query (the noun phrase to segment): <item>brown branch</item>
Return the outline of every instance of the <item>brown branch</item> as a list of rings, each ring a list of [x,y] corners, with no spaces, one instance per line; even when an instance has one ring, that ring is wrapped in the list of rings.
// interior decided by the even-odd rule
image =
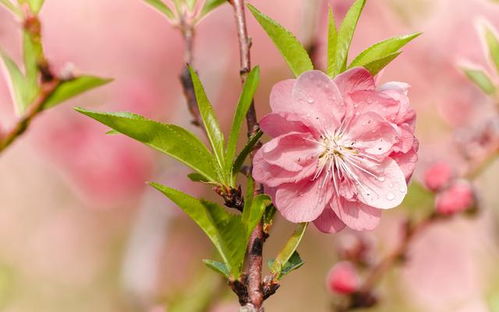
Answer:
[[[26,132],[34,118],[43,111],[43,106],[46,101],[59,85],[62,81],[52,72],[51,67],[42,52],[37,61],[40,78],[40,90],[38,96],[31,104],[23,115],[10,130],[0,136],[0,154],[4,151]],[[24,31],[28,33],[31,38],[37,42],[41,42],[41,23],[37,15],[33,14],[30,10],[28,5],[23,5],[24,17],[22,24]]]
[[[14,142],[23,134],[24,134],[30,125],[32,121],[37,115],[43,111],[43,105],[47,99],[54,91],[60,84],[60,80],[54,79],[48,82],[42,83],[40,92],[37,98],[30,107],[23,117],[21,117],[11,130],[4,134],[0,141],[0,153],[10,146]]]
[[[193,118],[194,119],[190,122],[194,125],[202,128],[202,121],[197,103],[193,84],[188,66],[192,64],[193,60],[194,43],[194,39],[195,35],[194,26],[187,20],[186,16],[182,16],[180,20],[178,27],[182,35],[184,42],[184,60],[185,64],[179,77],[187,104],[188,109]]]
[[[245,306],[246,310],[253,311],[263,311],[264,291],[262,281],[263,253],[263,245],[265,240],[265,236],[263,230],[263,224],[261,220],[251,234],[248,247],[246,283],[249,302]],[[237,31],[240,56],[240,75],[242,84],[246,81],[248,75],[251,70],[251,58],[250,54],[251,40],[248,35],[245,12],[244,0],[229,0],[233,7]],[[246,116],[248,132],[248,137],[254,135],[259,129],[254,102],[253,100]],[[263,193],[263,187],[259,185],[257,192]],[[254,151],[250,157],[251,162],[254,155]]]

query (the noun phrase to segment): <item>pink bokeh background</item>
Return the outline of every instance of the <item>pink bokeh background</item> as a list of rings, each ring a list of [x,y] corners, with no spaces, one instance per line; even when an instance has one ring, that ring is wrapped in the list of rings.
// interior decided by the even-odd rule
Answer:
[[[41,15],[46,54],[58,71],[71,64],[77,72],[115,78],[113,83],[48,111],[35,121],[27,134],[0,157],[0,311],[10,311],[160,311],[156,305],[175,298],[180,291],[208,279],[199,259],[212,256],[207,239],[177,208],[145,185],[145,181],[154,180],[196,195],[206,194],[208,189],[190,182],[184,177],[189,171],[163,156],[119,135],[105,135],[105,127],[75,112],[71,107],[78,106],[105,111],[131,111],[158,120],[179,124],[200,133],[190,122],[178,77],[183,65],[183,47],[181,35],[159,14],[139,0],[47,0]],[[489,116],[491,101],[466,79],[456,65],[465,59],[490,69],[474,25],[476,19],[484,17],[499,29],[499,4],[486,0],[369,0],[351,48],[354,55],[376,41],[400,34],[423,32],[381,76],[381,81],[405,81],[411,85],[410,98],[418,113],[417,132],[421,142],[420,160],[415,179],[434,161],[445,161],[458,168],[464,164],[454,144],[460,129],[471,129]],[[499,254],[497,229],[499,197],[496,192],[498,168],[496,163],[475,182],[480,194],[482,214],[474,220],[460,218],[436,226],[418,238],[410,252],[410,260],[404,268],[395,270],[384,282],[380,293],[384,300],[378,311],[492,312],[491,300],[499,301],[499,286],[493,277],[499,275],[496,265]],[[240,88],[236,34],[230,5],[223,5],[199,24],[196,34],[194,63],[224,126],[227,130]],[[336,260],[334,244],[341,234],[328,236],[311,229],[300,249],[306,265],[285,280],[277,295],[268,301],[268,311],[327,311],[333,298],[324,285],[326,274]],[[319,35],[319,58],[324,59],[325,32],[310,32],[314,22],[324,31],[328,6],[320,0],[255,0],[250,2],[291,30],[305,43]],[[268,97],[272,84],[292,76],[282,58],[252,17],[248,16],[250,34],[253,39],[253,63],[261,66],[262,78],[256,101],[259,116],[269,112]],[[379,229],[369,234],[380,253],[387,252],[395,242],[402,209],[385,214]],[[0,6],[0,46],[16,59],[21,59],[18,23]],[[0,129],[8,128],[16,120],[4,77],[0,81]],[[292,227],[278,219],[274,238],[269,243],[269,257],[277,250]],[[213,307],[213,311],[235,311],[235,297],[226,293]],[[338,16],[342,16],[352,0],[329,0]]]

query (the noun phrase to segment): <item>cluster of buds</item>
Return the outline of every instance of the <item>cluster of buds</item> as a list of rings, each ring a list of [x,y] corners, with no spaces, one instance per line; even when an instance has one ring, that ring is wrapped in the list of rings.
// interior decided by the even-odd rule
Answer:
[[[424,183],[425,187],[436,194],[435,201],[435,208],[437,213],[448,216],[467,211],[467,212],[474,211],[477,202],[475,193],[472,185],[468,180],[459,178],[456,175],[453,169],[446,162],[438,162],[435,163],[427,169],[424,175]]]

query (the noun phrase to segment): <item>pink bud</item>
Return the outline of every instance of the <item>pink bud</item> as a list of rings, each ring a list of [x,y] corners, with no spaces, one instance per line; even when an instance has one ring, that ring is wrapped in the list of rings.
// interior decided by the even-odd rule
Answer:
[[[461,212],[472,207],[475,201],[473,189],[471,185],[468,181],[462,180],[455,180],[449,187],[438,194],[436,198],[436,202],[435,206],[438,213],[446,215],[450,215]]]
[[[432,191],[437,191],[445,187],[449,183],[451,178],[452,178],[453,172],[452,168],[448,164],[444,162],[437,162],[428,168],[424,174],[424,183],[427,188]]]
[[[346,295],[350,294],[358,290],[360,283],[358,275],[355,268],[350,262],[347,261],[337,262],[329,272],[327,276],[327,287],[331,292]]]

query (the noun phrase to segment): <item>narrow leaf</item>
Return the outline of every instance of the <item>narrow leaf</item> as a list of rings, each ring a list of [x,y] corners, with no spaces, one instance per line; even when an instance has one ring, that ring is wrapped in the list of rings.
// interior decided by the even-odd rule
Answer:
[[[212,242],[222,258],[232,277],[238,278],[242,269],[246,248],[246,230],[244,224],[242,224],[240,215],[234,215],[229,213],[222,207],[214,203],[200,200],[181,192],[157,183],[150,183],[150,185],[160,191],[182,209],[205,233]]]
[[[490,25],[485,24],[483,27],[484,27],[484,34],[483,34],[488,50],[489,55],[491,60],[495,66],[497,72],[499,73],[499,41],[496,34],[492,29]]]
[[[232,164],[233,164],[237,146],[237,144],[244,119],[253,100],[254,94],[258,86],[259,82],[259,68],[255,67],[249,74],[245,83],[241,94],[239,100],[233,120],[230,135],[227,143],[226,154],[226,168],[232,171]],[[231,173],[229,171],[229,176]]]
[[[286,264],[296,250],[304,234],[307,227],[308,223],[299,223],[295,231],[284,247],[278,255],[270,268],[272,273],[278,276],[283,268],[284,264]]]
[[[146,119],[142,116],[128,113],[103,113],[90,111],[80,108],[76,108],[76,110],[102,123],[119,132],[158,150],[178,160],[203,175],[211,181],[218,181],[217,174],[213,160],[213,156],[202,142],[194,135],[188,131],[175,125],[165,124]]]
[[[345,70],[348,57],[348,54],[355,30],[362,11],[365,5],[365,0],[357,0],[351,7],[348,11],[339,29],[338,34],[338,39],[337,48],[335,69],[340,73]]]
[[[21,14],[21,10],[14,4],[9,0],[0,0],[0,5],[2,5],[9,10],[14,14],[18,16],[22,15]]]
[[[288,274],[293,271],[301,267],[304,263],[299,254],[296,250],[284,265],[283,265],[278,277],[278,279],[281,279]]]
[[[330,7],[328,17],[328,48],[327,53],[328,59],[327,66],[328,74],[333,77],[338,74],[339,70],[336,66],[336,59],[337,49],[338,35],[336,26],[335,22],[334,13]]]
[[[23,54],[25,70],[26,81],[25,90],[27,103],[32,103],[35,99],[39,93],[40,88],[38,80],[39,76],[39,71],[38,64],[39,60],[43,57],[43,49],[39,38],[35,38],[29,32],[23,31]]]
[[[258,10],[250,4],[247,5],[249,9],[258,22],[263,28],[279,50],[285,59],[290,68],[295,75],[298,76],[302,73],[313,69],[313,64],[307,52],[303,46],[293,34],[275,21]]]
[[[349,67],[363,66],[370,63],[385,57],[399,51],[399,49],[420,35],[422,33],[416,33],[408,35],[395,37],[377,43],[368,48],[359,54],[352,62]]]
[[[224,173],[225,160],[224,162],[224,137],[215,114],[212,106],[206,94],[202,84],[196,72],[190,67],[189,69],[193,84],[196,97],[196,101],[199,109],[208,138],[210,142],[217,161],[220,169]]]
[[[232,174],[235,175],[240,171],[242,166],[244,162],[255,146],[259,141],[259,140],[263,134],[264,133],[260,130],[251,137],[246,145],[237,157],[235,161],[234,162],[232,169]]]
[[[196,182],[202,182],[206,183],[210,182],[206,177],[198,173],[192,173],[188,174],[188,177],[191,181]]]
[[[212,11],[222,4],[227,2],[227,0],[206,0],[201,10],[200,17],[200,19],[205,16]]]
[[[485,71],[480,69],[473,68],[461,67],[461,68],[467,77],[486,94],[493,94],[496,92],[496,88],[494,84]]]
[[[248,238],[251,233],[256,226],[261,220],[264,212],[267,206],[267,205],[271,203],[270,197],[267,196],[267,195],[259,194],[247,205],[245,201],[245,204],[242,215],[242,221],[247,227],[247,231]]]
[[[20,115],[26,109],[29,104],[26,100],[26,97],[24,92],[26,84],[25,78],[19,68],[13,60],[6,54],[0,50],[0,55],[3,61],[4,68],[6,73],[8,84],[10,91],[16,110],[17,114]]]
[[[29,6],[30,4],[31,9],[35,14],[39,13],[44,3],[44,0],[28,0]]]
[[[227,278],[229,278],[230,274],[230,272],[226,265],[223,263],[209,259],[202,259],[203,263],[208,267],[218,273],[221,274]]]
[[[387,56],[364,65],[363,67],[365,67],[373,76],[376,75],[385,67],[391,62],[398,56],[403,52],[399,51],[388,55]]]
[[[81,76],[76,78],[62,82],[56,89],[47,99],[44,104],[44,110],[55,106],[63,102],[79,95],[85,92],[98,87],[106,84],[112,81],[112,79],[108,79],[91,76]]]
[[[156,9],[161,13],[165,15],[168,19],[173,20],[175,16],[174,15],[173,11],[161,0],[143,0],[147,3]]]

